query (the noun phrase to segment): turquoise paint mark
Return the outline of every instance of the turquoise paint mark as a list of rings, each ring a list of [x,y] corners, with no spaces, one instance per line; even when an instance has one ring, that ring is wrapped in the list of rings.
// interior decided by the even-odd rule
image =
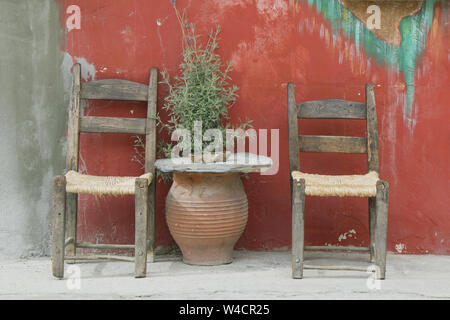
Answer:
[[[315,6],[316,10],[320,13],[330,22],[333,33],[337,33],[342,31],[345,36],[354,40],[357,51],[362,44],[368,55],[374,58],[377,64],[386,64],[397,67],[404,75],[407,90],[404,109],[406,109],[405,116],[410,115],[413,108],[415,79],[415,72],[418,59],[421,55],[425,47],[427,36],[432,23],[433,18],[434,6],[437,0],[425,0],[420,11],[417,15],[405,17],[400,24],[400,30],[402,41],[399,47],[391,45],[379,39],[361,22],[347,9],[337,0],[306,0],[310,6]]]

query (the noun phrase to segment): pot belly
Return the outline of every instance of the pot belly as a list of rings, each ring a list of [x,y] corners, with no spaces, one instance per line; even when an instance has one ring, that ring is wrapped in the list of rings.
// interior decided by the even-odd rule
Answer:
[[[184,262],[197,265],[214,265],[230,263],[234,246],[244,231],[247,222],[248,212],[248,201],[240,178],[239,173],[175,173],[173,184],[166,199],[166,219],[170,232],[182,251]]]

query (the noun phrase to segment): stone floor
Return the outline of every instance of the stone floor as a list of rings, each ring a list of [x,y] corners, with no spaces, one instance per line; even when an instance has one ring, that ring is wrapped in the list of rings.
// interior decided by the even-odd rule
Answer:
[[[125,262],[87,262],[74,265],[66,265],[66,278],[58,281],[51,276],[51,264],[49,258],[39,258],[10,261],[0,261],[0,299],[450,299],[450,256],[424,255],[388,255],[387,279],[376,283],[370,277],[370,273],[349,271],[304,270],[304,280],[295,280],[291,279],[290,254],[286,252],[258,252],[236,251],[233,264],[209,267],[185,265],[178,257],[159,257],[157,262],[148,265],[148,278],[133,279],[134,264]],[[308,260],[314,260],[314,264],[330,263],[334,265],[342,263],[349,264],[348,259],[359,259],[354,265],[369,265],[362,262],[366,257],[362,255],[331,255],[331,260],[325,260],[322,254],[308,253]]]

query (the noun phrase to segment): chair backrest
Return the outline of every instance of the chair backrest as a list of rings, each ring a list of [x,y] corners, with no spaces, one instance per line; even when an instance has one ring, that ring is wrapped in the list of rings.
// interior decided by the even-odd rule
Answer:
[[[299,152],[327,152],[367,154],[368,171],[374,171],[379,172],[378,130],[377,125],[377,116],[374,92],[372,84],[366,84],[366,99],[365,103],[355,102],[344,100],[331,99],[325,100],[309,101],[298,104],[296,102],[294,84],[289,82],[288,87],[288,107],[289,129],[289,145],[290,171],[300,171]],[[298,130],[298,118],[313,119],[355,119],[366,120],[366,137],[333,136],[299,135]]]
[[[85,82],[81,82],[81,65],[76,63],[73,67],[73,73],[72,88],[69,106],[68,123],[68,132],[66,162],[66,171],[73,170],[78,171],[79,155],[79,140],[80,132],[111,133],[132,133],[145,135],[146,139],[145,148],[145,172],[150,172],[154,174],[154,164],[156,156],[156,120],[158,71],[157,68],[152,68],[150,72],[149,86],[140,83],[119,79],[108,79]],[[127,118],[83,116],[80,113],[80,105],[81,99],[121,100],[132,101],[147,101],[147,118]]]

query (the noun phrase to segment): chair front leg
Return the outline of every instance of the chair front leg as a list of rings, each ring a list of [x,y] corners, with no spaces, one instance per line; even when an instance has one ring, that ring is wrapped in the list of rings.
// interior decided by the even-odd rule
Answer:
[[[370,262],[373,263],[375,262],[374,257],[375,236],[376,215],[376,197],[369,197],[368,201],[369,213],[369,240],[370,258]]]
[[[67,244],[66,249],[66,256],[75,256],[76,254],[77,225],[77,217],[78,197],[78,193],[67,193],[66,198],[66,230],[65,235],[67,239],[73,239]],[[77,262],[74,260],[67,260],[67,264],[73,264]]]
[[[141,278],[146,276],[147,250],[147,239],[148,217],[148,180],[141,178],[137,178],[135,182],[135,278]]]
[[[388,209],[389,183],[385,181],[377,181],[377,191],[376,200],[375,217],[374,248],[374,260],[375,264],[379,267],[379,273],[377,276],[378,279],[385,279],[386,267],[386,257],[387,235]]]
[[[65,176],[56,176],[53,181],[53,192],[52,215],[52,272],[55,277],[61,279],[64,277],[64,265],[65,243],[65,227],[66,205],[66,180]]]
[[[303,276],[304,250],[304,211],[305,189],[305,179],[300,179],[299,181],[293,180],[292,183],[292,277],[295,279],[301,279]]]

